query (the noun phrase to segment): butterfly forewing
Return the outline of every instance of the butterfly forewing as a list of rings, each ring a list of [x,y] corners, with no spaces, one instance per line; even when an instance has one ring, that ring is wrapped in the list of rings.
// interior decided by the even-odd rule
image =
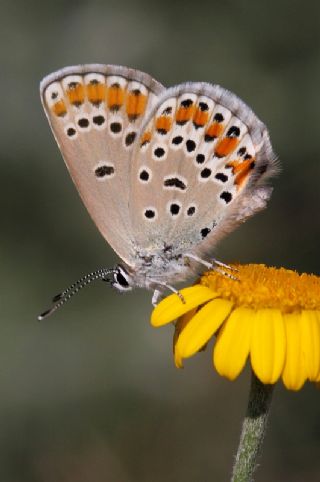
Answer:
[[[40,86],[43,105],[55,137],[74,182],[86,207],[101,233],[121,258],[129,264],[134,264],[134,251],[132,245],[131,222],[128,210],[129,196],[130,160],[133,148],[138,139],[138,132],[142,122],[154,105],[163,87],[149,75],[126,67],[97,65],[85,65],[63,69],[45,78]]]
[[[255,188],[274,168],[274,157],[265,127],[248,107],[233,94],[217,86],[201,83],[188,83],[169,89],[163,93],[159,101],[144,122],[139,140],[133,152],[131,179],[130,212],[136,245],[147,252],[168,249],[179,254],[200,246],[210,238],[214,240],[215,233],[221,228],[234,213],[249,189],[252,193]],[[244,214],[238,213],[239,220],[248,216],[251,208],[252,214],[257,207],[250,208],[250,198]]]

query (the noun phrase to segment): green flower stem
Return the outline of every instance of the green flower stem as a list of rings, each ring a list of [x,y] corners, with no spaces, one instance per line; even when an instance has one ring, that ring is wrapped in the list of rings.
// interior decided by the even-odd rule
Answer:
[[[254,472],[257,467],[257,458],[259,454],[265,434],[274,385],[265,385],[252,373],[251,384],[247,412],[243,423],[241,436],[232,475],[232,482],[252,482]]]

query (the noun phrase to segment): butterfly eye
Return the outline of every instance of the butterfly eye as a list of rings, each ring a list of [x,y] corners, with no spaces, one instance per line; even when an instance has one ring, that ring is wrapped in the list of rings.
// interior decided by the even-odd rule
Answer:
[[[118,267],[114,274],[114,280],[111,285],[120,291],[129,291],[133,288],[130,285],[130,278],[127,272],[120,266],[118,266]]]

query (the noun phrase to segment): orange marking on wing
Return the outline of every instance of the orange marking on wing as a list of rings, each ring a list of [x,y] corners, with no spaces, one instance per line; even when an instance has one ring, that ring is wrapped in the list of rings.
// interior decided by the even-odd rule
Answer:
[[[232,172],[236,175],[235,180],[235,184],[237,185],[238,189],[242,186],[248,177],[250,172],[253,168],[255,164],[255,163],[254,159],[249,159],[241,162],[239,161],[232,161],[227,164],[226,167],[230,167],[232,168]]]
[[[67,89],[67,94],[70,104],[77,106],[81,105],[84,101],[85,97],[85,90],[83,85],[78,83],[76,83]]]
[[[147,96],[142,94],[139,91],[138,93],[133,91],[128,93],[126,105],[126,111],[128,116],[130,120],[134,120],[138,117],[144,113],[147,101]]]
[[[171,129],[172,123],[172,118],[167,116],[161,116],[156,119],[156,125],[155,123],[156,130],[164,134],[165,134]]]
[[[86,88],[88,100],[93,104],[99,104],[105,100],[106,92],[106,87],[104,84],[100,83],[89,83]]]
[[[151,141],[152,135],[150,131],[146,131],[141,138],[140,146],[143,146]]]
[[[224,127],[222,123],[217,122],[213,122],[209,127],[206,132],[205,135],[209,137],[214,139],[218,137],[222,134]]]
[[[209,113],[198,108],[195,113],[193,119],[193,121],[196,126],[203,127],[207,122],[208,121]]]
[[[239,142],[237,138],[231,137],[225,137],[219,141],[216,147],[214,152],[217,157],[224,157],[228,155],[234,150],[238,143]]]
[[[139,115],[142,115],[145,111],[147,103],[147,96],[142,94],[140,94],[139,96],[138,94],[137,111]]]
[[[239,166],[241,165],[241,161],[237,160],[235,160],[227,163],[226,166],[228,168],[232,168],[232,173],[235,174],[237,172],[239,172]],[[241,171],[241,168],[240,169]]]
[[[247,179],[249,175],[249,174],[248,170],[247,172],[243,171],[245,172],[240,173],[236,176],[235,183],[236,184],[238,189],[242,186]]]
[[[183,107],[183,106],[178,109],[176,113],[176,117],[175,119],[178,124],[181,123],[185,123],[189,121],[193,116],[195,109],[195,107],[192,103],[191,105],[187,107]]]
[[[112,110],[119,110],[124,103],[125,95],[125,90],[121,88],[119,84],[114,84],[108,88],[107,95],[107,103],[108,107]]]
[[[52,106],[52,109],[55,115],[62,117],[63,116],[67,113],[67,111],[65,103],[63,100],[61,100],[57,102]]]

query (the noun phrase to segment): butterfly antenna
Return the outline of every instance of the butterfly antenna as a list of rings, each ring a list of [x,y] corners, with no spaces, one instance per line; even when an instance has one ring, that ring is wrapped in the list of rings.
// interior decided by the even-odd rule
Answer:
[[[38,320],[40,321],[48,317],[67,302],[72,297],[77,293],[83,288],[94,281],[98,280],[111,281],[106,278],[109,274],[116,272],[114,269],[107,269],[103,268],[95,271],[86,275],[81,278],[64,290],[53,297],[51,301],[55,304],[51,308],[45,311],[38,316]]]
[[[107,269],[103,268],[87,274],[72,284],[64,290],[61,292],[57,294],[52,298],[52,302],[54,303],[58,301],[63,298],[66,294],[74,290],[77,286],[81,285],[85,286],[93,281],[103,278],[114,271],[113,269]]]

